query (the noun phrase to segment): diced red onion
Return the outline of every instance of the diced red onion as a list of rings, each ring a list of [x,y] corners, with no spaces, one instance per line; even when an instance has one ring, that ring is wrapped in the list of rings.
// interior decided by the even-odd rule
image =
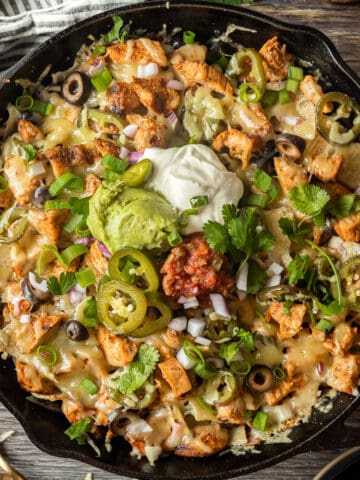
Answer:
[[[129,152],[128,157],[129,163],[134,164],[138,162],[143,156],[144,152],[140,151],[136,151],[134,152]]]
[[[237,289],[236,291],[238,299],[241,301],[247,298],[247,292],[243,291]]]
[[[183,304],[184,309],[188,309],[195,308],[199,307],[199,303],[196,297],[194,299],[190,301]]]
[[[214,365],[215,367],[220,369],[224,367],[225,363],[223,359],[215,357],[209,357],[206,361]]]
[[[120,154],[119,152],[120,158],[127,158],[129,154],[129,150],[126,147],[122,146],[120,148]]]
[[[45,173],[45,170],[44,165],[42,161],[34,161],[36,162],[31,162],[29,165],[29,175],[32,176],[36,176]]]
[[[283,272],[284,268],[283,266],[275,262],[273,262],[269,267],[267,270],[267,273],[272,274],[279,275]]]
[[[22,314],[20,317],[20,323],[25,324],[31,323],[30,322],[30,318],[32,317],[28,314]]]
[[[99,242],[98,245],[99,249],[104,257],[110,259],[112,255],[110,251],[109,251],[105,245]]]
[[[360,195],[360,186],[359,186],[355,189],[354,194],[356,195]]]
[[[140,78],[146,78],[156,76],[159,72],[159,68],[157,64],[152,62],[149,63],[143,66],[139,64],[137,71],[137,77]]]
[[[224,298],[222,295],[218,294],[210,294],[210,299],[212,303],[214,309],[217,314],[225,318],[231,318],[229,311]]]
[[[169,88],[180,91],[185,89],[183,88],[185,88],[183,83],[177,80],[172,80],[174,79],[167,81],[166,87]]]
[[[140,418],[136,419],[134,419],[128,424],[126,428],[126,432],[134,435],[138,435],[147,432],[152,432],[153,428],[144,420]]]
[[[124,127],[123,131],[124,135],[125,135],[130,138],[134,138],[135,135],[138,129],[138,126],[134,124],[130,124],[125,127]]]
[[[72,304],[77,304],[81,302],[86,296],[86,287],[80,287],[79,285],[75,285],[72,289],[69,290],[69,296],[71,305]]]
[[[249,265],[250,264],[246,263],[242,266],[241,270],[238,271],[236,275],[236,287],[238,290],[246,292],[247,288],[247,281],[248,277]]]
[[[193,337],[197,337],[202,335],[204,331],[206,326],[206,322],[204,319],[200,318],[190,318],[187,324],[187,330]]]
[[[324,367],[323,363],[322,362],[318,362],[316,366],[316,370],[319,375],[321,375],[323,373]]]
[[[268,279],[265,284],[266,289],[267,288],[276,286],[280,285],[281,281],[281,275],[274,275]]]
[[[30,283],[33,287],[41,292],[46,293],[50,290],[48,290],[47,281],[45,280],[40,281],[42,282],[38,282],[34,273],[33,272],[29,272],[28,278]]]
[[[205,346],[209,346],[211,344],[211,340],[207,338],[199,336],[197,336],[194,340],[195,343],[201,345]]]
[[[192,369],[195,364],[186,354],[183,349],[182,347],[177,353],[176,357],[180,364],[187,370]]]
[[[171,112],[171,113],[166,119],[169,123],[173,131],[174,130],[175,130],[178,124],[178,118],[174,112]]]
[[[285,122],[288,125],[292,126],[296,126],[302,123],[303,121],[304,120],[300,117],[291,116],[289,115],[290,116],[285,116],[281,117],[281,121]]]
[[[91,241],[91,237],[83,237],[76,239],[74,243],[77,244],[82,244],[86,246],[88,246],[89,245]]]
[[[170,328],[173,330],[178,331],[182,331],[186,329],[187,323],[187,319],[185,316],[182,316],[178,317],[174,317],[170,322],[168,326]]]

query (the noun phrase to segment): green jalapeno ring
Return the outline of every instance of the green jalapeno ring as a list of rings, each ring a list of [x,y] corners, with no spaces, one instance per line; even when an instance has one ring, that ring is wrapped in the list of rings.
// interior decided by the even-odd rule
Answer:
[[[120,249],[110,258],[108,267],[110,278],[113,280],[127,281],[129,283],[135,283],[136,286],[140,288],[145,284],[144,292],[156,291],[159,287],[159,276],[151,260],[142,252],[134,248],[128,248]],[[121,270],[125,267],[120,265],[126,261],[128,260],[134,264],[134,272],[125,272]]]
[[[2,215],[0,221],[0,244],[10,244],[15,242],[19,240],[24,234],[28,225],[27,214],[26,209],[19,207],[14,207],[5,211]]]
[[[141,325],[146,313],[147,302],[143,291],[134,286],[120,280],[111,280],[100,287],[97,298],[98,313],[100,321],[115,334],[127,334],[131,332]],[[116,309],[114,307],[114,302],[117,302]],[[119,298],[115,297],[119,294]]]
[[[353,311],[360,312],[360,295],[357,295],[358,289],[352,287],[352,283],[358,281],[355,279],[355,275],[359,275],[360,269],[360,254],[350,258],[344,262],[341,266],[339,270],[340,277],[345,284],[345,288],[343,289],[345,302],[347,307]],[[346,287],[349,287],[347,292]]]
[[[322,97],[318,103],[316,110],[316,122],[317,128],[323,137],[327,140],[331,142],[343,145],[350,143],[360,134],[360,107],[354,99],[343,93],[339,92],[329,92]],[[341,118],[349,118],[352,112],[354,112],[355,116],[353,120],[353,124],[351,128],[345,132],[341,132],[339,128],[343,128],[338,121]],[[330,115],[326,115],[325,111],[326,107],[330,103],[338,103],[339,107],[336,110],[335,114]]]
[[[141,325],[133,331],[131,332],[131,336],[135,338],[139,338],[146,337],[153,334],[166,328],[170,321],[172,316],[172,312],[170,307],[165,303],[163,298],[161,294],[156,292],[150,292],[145,294],[147,302],[147,310],[145,316]],[[149,314],[149,309],[153,308],[160,312],[160,316],[156,318],[151,318],[151,310]]]
[[[201,388],[204,392],[202,396],[203,400],[207,403],[212,406],[217,405],[223,405],[231,401],[235,397],[237,390],[237,383],[236,379],[232,373],[225,370],[221,370],[212,378],[204,382]]]
[[[122,407],[127,408],[140,409],[138,410],[144,409],[148,407],[156,400],[157,396],[157,391],[155,387],[151,382],[152,381],[147,380],[139,389],[134,392],[130,394],[123,394],[115,387],[109,387],[108,389],[109,395],[115,402],[119,403]]]
[[[242,75],[247,69],[247,64],[246,60],[250,60],[251,66],[248,76],[251,82],[257,86],[260,91],[261,96],[263,95],[266,89],[266,77],[263,65],[262,57],[257,50],[250,48],[248,48],[234,54],[231,60],[227,69],[227,74],[233,76],[237,74]]]

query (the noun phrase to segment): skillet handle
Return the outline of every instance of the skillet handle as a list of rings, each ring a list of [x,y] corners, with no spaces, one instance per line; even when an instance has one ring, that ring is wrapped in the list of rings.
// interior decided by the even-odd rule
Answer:
[[[337,422],[333,426],[329,427],[324,434],[310,442],[308,451],[311,450],[317,451],[329,449],[340,448],[348,448],[360,445],[360,431],[359,427],[356,423],[352,424],[345,424],[341,421]]]

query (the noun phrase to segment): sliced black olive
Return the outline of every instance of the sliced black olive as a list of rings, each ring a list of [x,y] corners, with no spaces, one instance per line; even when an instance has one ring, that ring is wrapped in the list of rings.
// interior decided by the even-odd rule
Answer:
[[[67,102],[72,104],[79,105],[83,104],[88,98],[90,94],[91,90],[91,83],[88,77],[84,73],[80,72],[72,72],[64,81],[62,85],[61,92],[63,97]]]
[[[306,142],[303,138],[296,135],[283,133],[279,135],[275,141],[276,148],[279,152],[287,156],[295,159],[299,159],[304,151],[306,146]]]
[[[21,284],[22,291],[24,296],[31,304],[36,305],[42,302],[46,301],[50,298],[51,294],[49,291],[45,292],[43,292],[33,287],[28,279],[24,279],[25,280],[22,280],[20,286]]]
[[[256,158],[255,163],[257,167],[262,169],[267,172],[270,176],[274,175],[275,170],[274,169],[273,158],[277,155],[277,151],[276,149],[274,140],[271,140],[267,141],[263,152],[260,156]]]
[[[86,328],[83,324],[78,321],[74,320],[70,320],[72,321],[67,322],[65,326],[65,332],[67,336],[70,340],[78,342],[87,340],[89,336],[88,330]]]
[[[40,185],[40,186],[36,188],[33,192],[32,196],[32,200],[35,206],[40,207],[42,207],[47,200],[51,199],[51,196],[48,189],[45,185]]]
[[[170,43],[173,48],[176,49],[184,45],[183,37],[183,33],[182,31],[175,34],[171,37]]]
[[[246,377],[247,387],[252,391],[257,393],[261,393],[265,392],[269,390],[274,386],[275,382],[275,378],[272,371],[268,366],[262,365],[255,365],[251,370]]]

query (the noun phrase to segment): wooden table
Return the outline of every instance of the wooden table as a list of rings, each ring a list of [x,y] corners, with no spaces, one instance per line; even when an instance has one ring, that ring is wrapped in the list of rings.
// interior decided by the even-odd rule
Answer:
[[[357,74],[360,75],[360,55],[359,51],[360,37],[360,3],[349,6],[340,7],[325,0],[267,0],[263,1],[259,0],[248,8],[268,14],[287,22],[310,25],[323,31],[334,43],[343,57]],[[7,411],[4,407],[0,405],[0,433],[9,429],[14,430],[15,434],[7,440],[2,449],[6,453],[12,464],[30,480],[83,480],[87,472],[92,472],[95,480],[112,480],[125,478],[95,469],[71,460],[52,457],[40,451],[32,445],[25,435],[22,428]],[[240,477],[244,480],[258,480],[268,478],[276,480],[310,480],[325,465],[343,450],[331,450],[333,451],[314,452],[302,454],[260,472]],[[360,409],[351,415],[348,422],[360,428]]]

